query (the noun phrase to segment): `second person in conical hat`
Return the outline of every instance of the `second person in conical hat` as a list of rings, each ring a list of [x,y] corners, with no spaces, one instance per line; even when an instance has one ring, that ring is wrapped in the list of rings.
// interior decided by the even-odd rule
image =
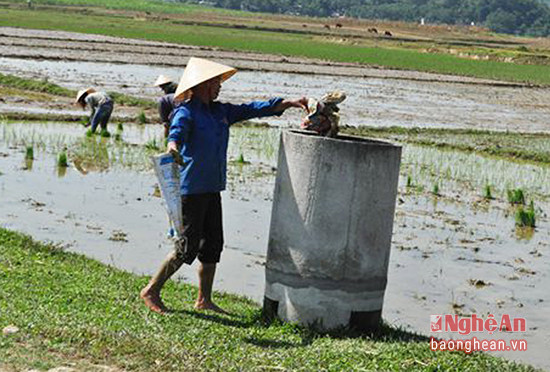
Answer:
[[[164,75],[159,75],[154,85],[159,87],[165,94],[157,100],[158,109],[159,115],[161,122],[164,127],[164,134],[165,138],[167,137],[172,116],[174,110],[178,104],[174,99],[174,94],[177,88],[177,84],[173,82],[170,78]]]
[[[293,107],[306,109],[307,98],[292,100],[274,98],[267,101],[255,101],[244,104],[223,103],[216,101],[222,83],[236,73],[237,69],[208,60],[191,57],[175,92],[176,99],[187,100],[174,111],[168,138],[168,152],[179,152],[183,161],[181,169],[181,190],[183,210],[184,234],[176,245],[174,252],[170,253],[156,274],[141,292],[141,296],[147,306],[155,312],[163,313],[167,311],[161,299],[161,290],[165,283],[184,263],[191,264],[197,257],[200,262],[199,271],[199,291],[194,308],[224,312],[212,301],[212,289],[216,266],[220,259],[224,240],[223,236],[221,194],[226,185],[227,150],[229,135],[229,128],[233,123],[253,118],[280,115],[288,108]]]
[[[90,122],[85,125],[87,126],[91,125],[91,133],[95,133],[98,124],[101,127],[102,135],[108,134],[107,130],[107,126],[113,110],[113,100],[106,92],[99,92],[92,88],[89,88],[78,91],[75,103],[83,109],[87,106],[91,109]]]
[[[172,79],[162,74],[158,76],[158,77],[154,84],[156,86],[160,88],[164,93],[164,94],[168,94],[175,93],[175,92],[177,88],[177,84],[172,81]]]

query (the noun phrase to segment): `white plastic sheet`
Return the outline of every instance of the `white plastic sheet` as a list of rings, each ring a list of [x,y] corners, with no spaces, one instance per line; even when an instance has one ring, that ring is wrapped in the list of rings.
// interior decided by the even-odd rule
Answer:
[[[156,155],[151,157],[156,175],[159,181],[161,193],[165,200],[168,214],[172,224],[176,231],[178,237],[182,236],[183,221],[182,220],[182,210],[180,184],[180,173],[179,166],[171,154],[166,153],[164,154]]]

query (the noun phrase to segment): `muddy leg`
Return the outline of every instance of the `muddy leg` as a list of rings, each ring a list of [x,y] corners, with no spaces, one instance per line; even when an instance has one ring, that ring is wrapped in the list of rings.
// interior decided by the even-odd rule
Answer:
[[[162,288],[167,280],[183,265],[183,259],[177,255],[175,251],[169,254],[161,266],[159,270],[151,279],[147,286],[143,288],[139,296],[145,301],[145,305],[152,311],[162,314],[167,312],[168,310],[162,301],[160,295]]]
[[[216,305],[212,300],[212,292],[213,282],[215,274],[216,268],[216,263],[201,263],[198,271],[199,279],[199,290],[197,299],[195,305],[195,309],[200,310],[212,310],[221,313],[227,314],[227,312]]]

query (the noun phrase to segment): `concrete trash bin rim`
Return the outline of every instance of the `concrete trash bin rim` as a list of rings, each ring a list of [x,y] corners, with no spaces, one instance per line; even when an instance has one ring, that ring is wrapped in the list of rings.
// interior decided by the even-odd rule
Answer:
[[[397,148],[402,148],[402,146],[394,144],[389,142],[368,138],[356,136],[348,135],[338,135],[335,137],[325,137],[311,131],[293,129],[289,129],[284,132],[305,136],[309,136],[314,138],[320,141],[330,141],[345,142],[365,145],[370,146],[390,147]]]

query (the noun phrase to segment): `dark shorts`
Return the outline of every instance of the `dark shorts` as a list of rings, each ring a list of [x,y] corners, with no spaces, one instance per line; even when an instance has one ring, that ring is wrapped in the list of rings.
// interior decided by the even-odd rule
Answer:
[[[203,263],[215,263],[219,262],[223,246],[222,210],[220,193],[209,193],[205,194],[188,195],[182,196],[183,222],[183,236],[176,244],[176,251],[179,257],[183,258],[184,263],[191,264],[198,257],[199,261]]]

